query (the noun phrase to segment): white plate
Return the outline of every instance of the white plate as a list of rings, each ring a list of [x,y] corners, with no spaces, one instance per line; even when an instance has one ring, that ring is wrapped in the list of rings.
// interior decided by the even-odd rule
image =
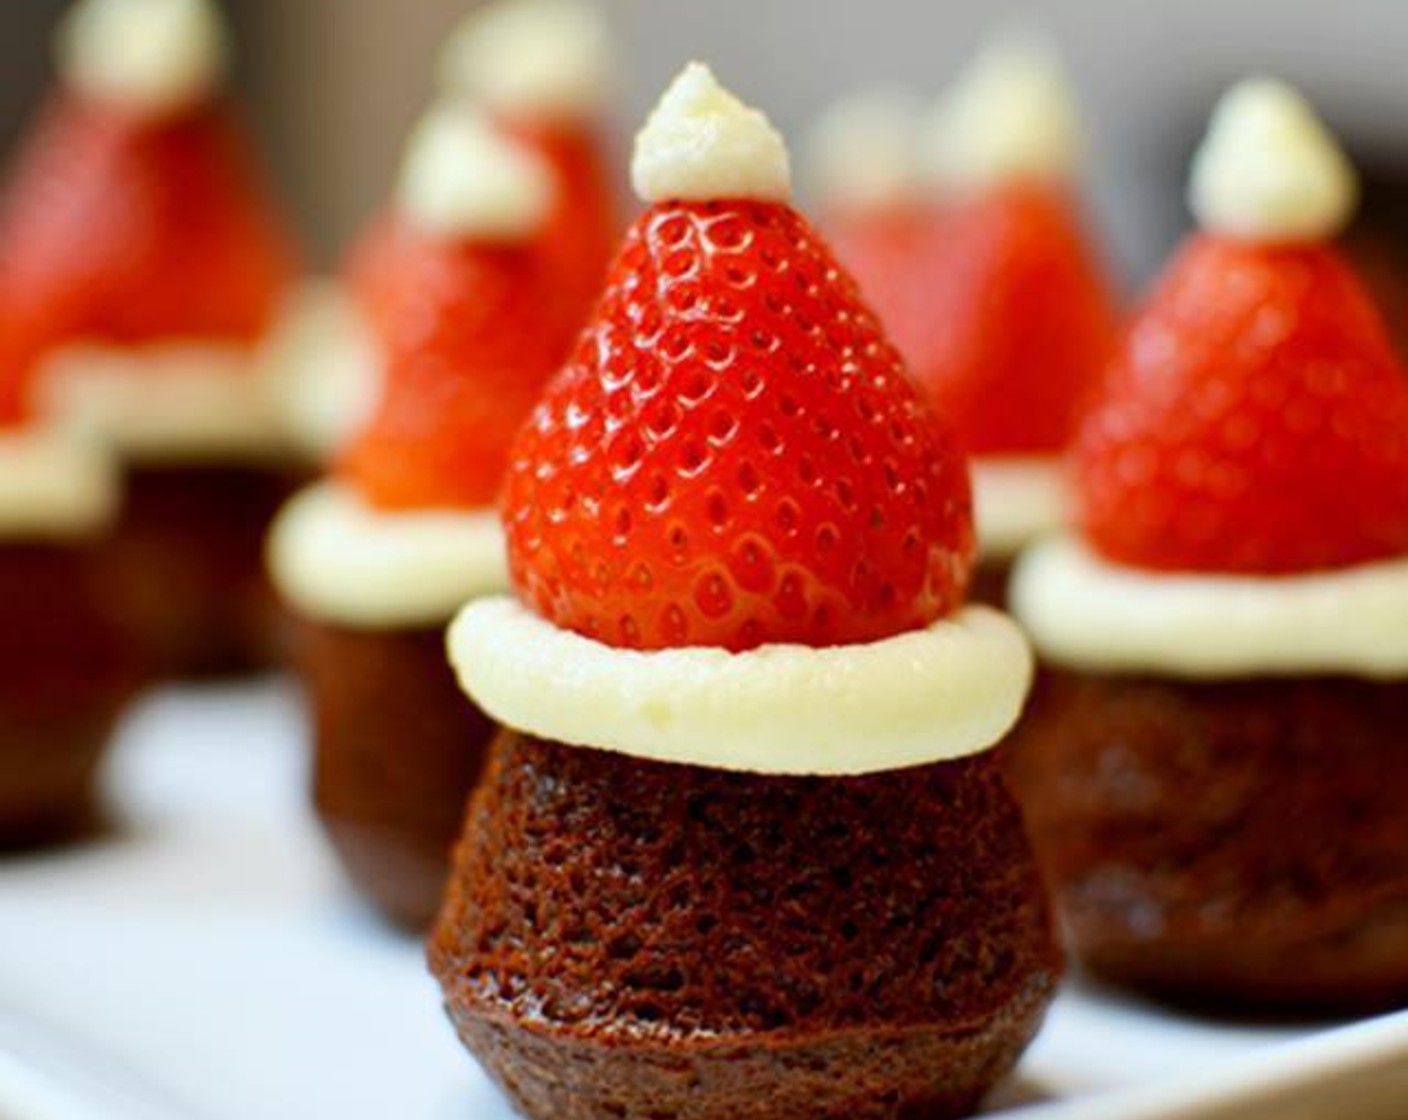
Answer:
[[[454,1041],[416,942],[388,932],[344,889],[306,808],[302,719],[293,691],[278,683],[239,689],[167,692],[144,704],[124,728],[109,777],[124,820],[113,838],[56,853],[0,861],[0,1118],[7,1120],[296,1120],[336,1116],[343,1120],[508,1120],[507,1105]],[[1182,1018],[1074,984],[1063,991],[1041,1035],[994,1107],[1023,1105],[1022,1120],[1102,1120],[1386,1118],[1408,1116],[1408,1016],[1390,1016],[1333,1031],[1323,1027],[1222,1025]]]

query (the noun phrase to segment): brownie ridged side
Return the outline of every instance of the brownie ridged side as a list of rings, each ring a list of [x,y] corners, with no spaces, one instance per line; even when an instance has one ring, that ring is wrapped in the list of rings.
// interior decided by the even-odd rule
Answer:
[[[114,605],[115,595],[102,560],[84,545],[0,542],[0,847],[17,847],[59,838],[86,820],[92,807],[94,774],[114,725],[142,675],[135,644]]]
[[[459,690],[445,653],[443,628],[400,630],[356,629],[300,618],[295,623],[295,651],[309,691],[315,724],[314,801],[320,818],[349,877],[389,920],[408,929],[423,930],[435,916],[470,792],[481,771],[495,725]]]
[[[528,1116],[569,1118],[946,1117],[966,1114],[1013,1063],[1040,1023],[1061,968],[1046,903],[1018,810],[991,756],[853,778],[762,776],[659,763],[557,744],[505,731],[496,742],[485,778],[471,806],[445,904],[430,941],[430,959],[461,1037]]]
[[[1038,854],[1053,885],[1075,954],[1097,973],[1166,999],[1255,1010],[1364,1011],[1408,1004],[1408,695],[1408,684],[1333,677],[1196,682],[1124,676],[1085,675],[1046,670],[1041,677],[1011,753],[1014,784],[1024,800]]]
[[[297,485],[299,475],[292,468],[275,465],[200,464],[136,464],[129,467],[123,511],[109,550],[111,562],[122,577],[122,600],[149,651],[148,661],[159,675],[198,678],[243,674],[270,668],[277,658],[278,609],[264,568],[264,543],[271,518]]]

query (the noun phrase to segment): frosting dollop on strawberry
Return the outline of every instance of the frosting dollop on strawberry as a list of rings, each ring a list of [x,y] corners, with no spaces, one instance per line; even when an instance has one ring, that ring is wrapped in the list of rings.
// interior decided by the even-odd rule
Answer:
[[[973,562],[973,528],[966,468],[949,435],[920,401],[900,358],[850,280],[803,218],[785,204],[729,194],[748,180],[711,174],[702,158],[712,149],[726,165],[741,147],[769,150],[776,135],[763,117],[718,89],[705,69],[693,65],[676,83],[651,121],[669,120],[684,102],[689,128],[663,131],[699,139],[660,147],[677,152],[678,168],[652,164],[669,181],[714,182],[717,194],[654,204],[631,227],[596,313],[565,369],[548,389],[514,446],[504,501],[512,574],[523,598],[548,621],[608,644],[643,648],[712,645],[738,651],[779,641],[818,646],[865,642],[926,626],[960,604]],[[736,126],[754,138],[739,147],[726,138]]]
[[[487,118],[463,106],[446,104],[432,109],[416,127],[407,147],[398,188],[398,204],[403,214],[431,234],[489,241],[524,241],[541,231],[554,205],[556,188],[551,168],[535,153],[501,135]]]
[[[1133,324],[1110,369],[1102,398],[1084,425],[1073,454],[1084,531],[1101,554],[1120,564],[1162,570],[1282,575],[1348,566],[1408,553],[1408,384],[1370,297],[1348,265],[1328,243],[1270,243],[1225,235],[1217,229],[1196,234],[1178,253]],[[1281,196],[1317,196],[1320,172],[1296,156],[1283,165],[1255,171],[1258,183],[1286,180]],[[1235,87],[1217,117],[1222,129],[1245,108],[1246,87]]]
[[[706,64],[693,61],[673,80],[636,137],[631,173],[636,194],[646,202],[724,200],[788,201],[791,194],[790,157],[782,137],[761,112],[746,105],[719,84]]]
[[[609,30],[602,10],[585,0],[498,0],[464,18],[447,41],[441,60],[441,80],[446,90],[465,94],[505,117],[538,120],[582,120],[601,111],[612,84],[613,55]]]
[[[1270,78],[1251,78],[1238,83],[1221,97],[1193,163],[1189,184],[1189,203],[1203,230],[1262,243],[1321,242],[1334,237],[1351,219],[1358,199],[1357,177],[1349,160],[1304,97],[1286,83]]]
[[[60,75],[68,87],[82,95],[142,116],[159,117],[183,111],[208,100],[222,84],[228,63],[228,37],[221,15],[212,0],[78,0],[61,25],[56,45]]]
[[[903,88],[879,87],[861,90],[832,104],[815,123],[808,144],[811,184],[826,209],[842,213],[886,213],[912,205],[924,195],[917,139],[924,113],[920,99]]]

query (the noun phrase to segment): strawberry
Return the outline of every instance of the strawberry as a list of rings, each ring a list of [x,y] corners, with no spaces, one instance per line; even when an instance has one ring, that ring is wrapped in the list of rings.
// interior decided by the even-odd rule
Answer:
[[[909,303],[905,322],[893,328],[913,340],[906,351],[918,381],[963,435],[971,452],[982,455],[1027,455],[1060,453],[1073,434],[1082,406],[1116,340],[1117,318],[1114,299],[1091,253],[1070,199],[1061,191],[1037,182],[1018,181],[954,204],[945,221],[920,244],[921,258],[910,268],[911,284],[930,294],[923,306]]]
[[[1379,316],[1357,278],[1334,250],[1323,245],[1258,245],[1203,233],[1186,243],[1138,316],[1111,367],[1103,397],[1084,425],[1072,451],[1085,531],[1097,549],[1116,562],[1156,569],[1276,575],[1332,568],[1408,553],[1408,389]]]
[[[389,509],[438,507],[475,508],[492,505],[502,479],[513,435],[569,351],[577,322],[565,314],[556,285],[556,267],[540,247],[458,241],[419,231],[411,224],[388,216],[376,226],[351,266],[354,284],[385,352],[386,391],[370,423],[343,453],[337,471],[374,505]]]
[[[949,433],[921,402],[898,355],[851,281],[803,218],[782,203],[734,200],[656,203],[632,225],[593,318],[564,370],[552,383],[514,445],[503,501],[512,576],[523,598],[550,622],[613,645],[653,649],[704,644],[741,651],[771,641],[817,646],[870,641],[929,624],[961,603],[974,557],[971,506],[965,464]]]
[[[294,275],[295,255],[253,170],[253,159],[235,122],[219,107],[209,107],[158,122],[146,121],[79,97],[66,96],[47,107],[25,149],[0,217],[0,251],[28,313],[62,319],[65,335],[129,344],[170,337],[254,339],[262,332]]]
[[[615,196],[602,157],[603,144],[590,128],[580,123],[535,123],[506,120],[503,125],[507,133],[542,156],[555,171],[559,187],[557,206],[543,233],[546,244],[555,256],[561,285],[569,310],[575,309],[578,326],[584,322],[601,290],[619,229]]]

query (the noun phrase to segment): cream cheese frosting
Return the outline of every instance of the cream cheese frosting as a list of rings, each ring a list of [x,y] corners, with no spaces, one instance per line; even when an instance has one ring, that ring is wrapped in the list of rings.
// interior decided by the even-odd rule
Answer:
[[[381,390],[383,363],[375,337],[346,289],[333,279],[306,281],[290,299],[264,347],[261,360],[287,435],[297,451],[310,462],[325,463],[370,416]]]
[[[975,518],[980,557],[1000,560],[1008,559],[1035,540],[1063,528],[1071,516],[1069,486],[1061,459],[1052,457],[980,457],[971,462]]]
[[[617,649],[556,627],[510,598],[494,597],[473,602],[459,613],[448,634],[449,654],[463,688],[481,708],[506,726],[563,743],[619,752],[646,759],[757,773],[839,775],[884,771],[966,756],[993,747],[1018,719],[1030,684],[1033,657],[1019,629],[1003,613],[972,606],[926,628],[868,644],[822,648],[778,644],[739,653],[707,647],[644,651]]]
[[[1039,544],[1021,557],[1009,592],[1013,613],[1027,630],[1039,653],[1055,664],[1092,671],[1157,674],[1196,679],[1304,674],[1344,674],[1380,680],[1408,677],[1408,558],[1295,576],[1261,577],[1144,572],[1106,562],[1077,539],[1065,537]]]
[[[93,536],[103,531],[116,516],[120,502],[119,468],[114,458],[99,444],[59,425],[46,425],[0,430],[0,540],[65,540]]]
[[[1189,205],[1202,228],[1244,239],[1270,243],[1322,241],[1333,238],[1351,219],[1358,199],[1358,185],[1352,165],[1307,101],[1288,84],[1269,78],[1251,78],[1234,85],[1220,99],[1192,165],[1189,187]]]
[[[56,45],[60,75],[68,85],[89,97],[119,105],[144,116],[163,117],[204,101],[223,83],[228,61],[227,31],[213,0],[79,0],[61,24]]]
[[[76,342],[54,351],[45,361],[35,378],[36,409],[43,415],[61,420],[110,443],[124,459],[147,462],[275,461],[286,456],[289,449],[276,394],[261,364],[259,348],[212,341],[189,340],[130,346]]]
[[[583,0],[499,0],[466,17],[450,36],[441,57],[440,74],[442,85],[450,92],[464,95],[492,109],[519,118],[544,121],[578,121],[596,116],[603,110],[612,88],[612,53],[609,27],[600,8]]]
[[[479,596],[503,592],[509,584],[502,528],[494,511],[440,510],[386,511],[374,509],[347,485],[322,482],[296,495],[277,516],[269,541],[269,566],[276,586],[285,600],[310,617],[366,630],[444,625],[465,603]]]
[[[922,106],[917,96],[903,89],[886,87],[860,91],[832,105],[816,122],[809,139],[810,182],[827,205],[842,209],[867,210],[882,209],[907,202],[922,192],[916,139],[921,130]]]
[[[481,113],[464,106],[441,105],[430,110],[414,130],[407,146],[397,190],[397,203],[401,212],[428,232],[445,237],[493,241],[519,241],[537,233],[552,211],[556,188],[552,171],[540,157],[500,133]]]
[[[643,202],[751,199],[762,201],[787,201],[791,195],[790,160],[783,138],[760,111],[744,104],[719,84],[707,65],[692,61],[674,78],[636,137],[631,168],[632,185]]]
[[[937,184],[954,191],[977,191],[1019,179],[1069,181],[1075,177],[1084,144],[1077,99],[1055,42],[1031,29],[1015,29],[991,41],[965,66],[941,99],[928,126],[924,154],[930,175]]]

